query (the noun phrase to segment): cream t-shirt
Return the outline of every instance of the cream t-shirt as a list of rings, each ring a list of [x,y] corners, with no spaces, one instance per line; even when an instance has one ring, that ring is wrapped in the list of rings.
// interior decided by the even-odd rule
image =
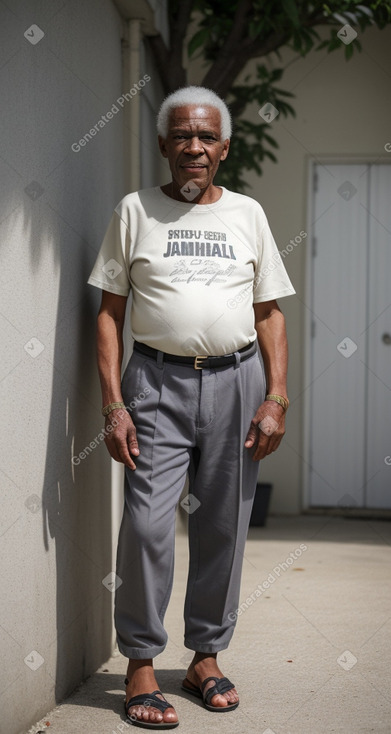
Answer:
[[[295,293],[282,261],[262,207],[252,198],[223,189],[219,201],[203,205],[177,201],[164,194],[159,186],[126,195],[115,209],[88,282],[107,291],[124,296],[132,292],[131,329],[133,339],[165,352],[178,355],[220,355],[236,351],[256,339],[253,304],[287,296]]]

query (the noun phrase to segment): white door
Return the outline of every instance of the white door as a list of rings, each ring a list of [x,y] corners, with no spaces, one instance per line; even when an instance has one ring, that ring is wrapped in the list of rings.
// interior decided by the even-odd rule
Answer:
[[[315,166],[312,218],[314,236],[311,261],[312,320],[309,428],[310,444],[309,494],[311,506],[345,506],[375,508],[391,508],[391,165],[367,164],[320,164]]]

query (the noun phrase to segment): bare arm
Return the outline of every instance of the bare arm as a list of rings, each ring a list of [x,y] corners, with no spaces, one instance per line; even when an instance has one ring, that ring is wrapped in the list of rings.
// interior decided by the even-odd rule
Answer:
[[[103,290],[101,304],[97,320],[97,360],[102,393],[102,406],[123,400],[121,392],[121,367],[123,352],[123,329],[127,299],[126,297],[110,293]],[[136,466],[131,456],[137,456],[139,452],[135,427],[128,412],[122,409],[115,409],[106,417],[105,428],[108,432],[105,442],[110,454],[113,458],[134,470]]]
[[[285,324],[285,319],[275,300],[265,302],[254,304],[255,320],[255,328],[257,332],[258,340],[264,363],[266,376],[267,392],[281,395],[287,397],[287,389],[286,384],[288,360],[288,348]]]
[[[288,358],[288,350],[284,316],[280,310],[276,300],[254,304],[255,320],[255,327],[265,367],[267,393],[272,393],[287,397],[286,381]],[[245,443],[246,449],[256,445],[253,460],[262,459],[277,449],[285,432],[285,414],[283,409],[276,401],[266,401],[261,404],[251,423]],[[262,431],[257,425],[262,422]]]

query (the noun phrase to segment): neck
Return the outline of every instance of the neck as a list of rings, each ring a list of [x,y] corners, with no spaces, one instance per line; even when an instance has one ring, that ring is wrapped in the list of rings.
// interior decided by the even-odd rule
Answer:
[[[172,182],[161,187],[161,190],[169,197],[181,202],[197,204],[210,204],[219,200],[222,194],[222,189],[212,184],[209,185],[206,189],[202,189],[194,198],[187,198],[180,190],[187,187],[179,187],[175,181],[170,181]],[[189,191],[191,195],[191,188]]]

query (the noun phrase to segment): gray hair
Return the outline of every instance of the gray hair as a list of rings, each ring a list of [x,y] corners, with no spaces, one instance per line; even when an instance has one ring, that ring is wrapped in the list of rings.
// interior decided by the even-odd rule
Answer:
[[[230,139],[232,132],[232,126],[230,113],[226,104],[214,91],[200,86],[187,86],[179,89],[167,96],[164,100],[159,110],[157,118],[157,129],[158,133],[162,138],[166,138],[168,133],[168,124],[170,111],[178,107],[192,105],[215,107],[220,112],[221,124],[221,136],[223,140]]]

